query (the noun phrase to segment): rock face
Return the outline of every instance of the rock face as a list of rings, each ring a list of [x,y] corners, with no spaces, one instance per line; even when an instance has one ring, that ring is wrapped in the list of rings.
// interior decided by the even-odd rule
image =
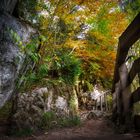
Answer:
[[[60,88],[59,86],[59,91],[61,90],[61,92],[57,92],[57,90],[56,92],[57,86],[54,88],[48,88],[46,87],[33,90],[31,93],[22,93],[18,94],[18,100],[17,111],[15,115],[14,116],[15,123],[18,127],[18,129],[29,128],[34,129],[38,129],[38,128],[41,123],[43,115],[48,112],[54,112],[56,117],[55,121],[57,122],[57,118],[70,117],[74,116],[72,115],[77,115],[77,109],[74,114],[74,110],[77,108],[78,110],[78,106],[75,104],[78,102],[78,98],[72,93],[73,92],[71,88],[70,92],[71,91],[71,93],[64,91],[64,88]],[[71,94],[71,96],[67,96],[70,94]],[[73,102],[70,102],[70,100],[72,101],[73,99]],[[62,92],[63,94],[63,95],[61,94]]]
[[[8,99],[10,99],[10,98],[13,93],[15,86],[15,81],[17,78],[19,74],[19,72],[22,67],[25,56],[21,53],[19,48],[16,44],[11,37],[10,30],[12,30],[18,34],[22,40],[25,45],[30,39],[31,35],[35,33],[35,32],[33,29],[17,19],[10,15],[9,13],[12,13],[15,3],[16,5],[16,0],[11,1],[1,0],[0,3],[0,108],[5,104]]]

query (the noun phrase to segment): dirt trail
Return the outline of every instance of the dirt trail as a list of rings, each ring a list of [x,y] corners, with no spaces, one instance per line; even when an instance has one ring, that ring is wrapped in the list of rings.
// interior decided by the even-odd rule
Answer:
[[[135,135],[129,134],[115,134],[112,128],[111,123],[104,119],[99,119],[97,120],[90,120],[86,121],[83,125],[77,127],[67,128],[53,130],[49,132],[46,132],[46,134],[42,134],[37,136],[34,135],[29,137],[23,138],[17,138],[13,137],[13,138],[4,137],[2,138],[1,136],[0,140],[140,140],[140,135],[136,134]]]

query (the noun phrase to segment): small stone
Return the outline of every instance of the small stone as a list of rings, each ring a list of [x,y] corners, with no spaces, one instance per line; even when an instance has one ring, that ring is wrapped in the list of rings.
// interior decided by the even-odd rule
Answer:
[[[48,135],[48,132],[43,133],[46,135]]]

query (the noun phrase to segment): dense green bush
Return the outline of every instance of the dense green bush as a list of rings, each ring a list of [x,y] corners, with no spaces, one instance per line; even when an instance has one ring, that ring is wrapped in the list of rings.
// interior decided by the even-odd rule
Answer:
[[[54,112],[50,111],[49,112],[45,112],[42,116],[41,122],[40,126],[41,124],[41,128],[45,129],[49,129],[53,128],[53,123],[56,119],[56,116]]]
[[[63,118],[59,120],[60,126],[63,127],[69,127],[76,126],[81,124],[81,121],[79,117],[77,116],[72,116],[74,117],[67,118]]]
[[[49,130],[55,127],[70,127],[78,125],[82,124],[81,123],[81,121],[79,117],[77,116],[73,116],[69,117],[71,116],[65,117],[61,117],[63,118],[57,117],[58,116],[54,113],[56,112],[50,111],[48,112],[47,112],[42,115],[42,119],[41,122],[40,127],[45,130]]]
[[[54,51],[54,55],[52,56],[47,56],[47,59],[45,59],[49,61],[45,63],[51,64],[49,66],[49,70],[48,70],[50,75],[53,77],[58,78],[60,79],[66,83],[70,84],[74,84],[78,78],[81,73],[81,64],[79,59],[74,56],[74,54],[70,54],[68,49],[60,48],[62,49],[58,48],[60,49],[55,49]],[[51,57],[53,59],[48,59]]]

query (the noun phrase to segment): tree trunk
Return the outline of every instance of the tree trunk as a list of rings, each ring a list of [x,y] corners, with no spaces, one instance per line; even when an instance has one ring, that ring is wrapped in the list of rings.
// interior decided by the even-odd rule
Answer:
[[[132,116],[131,112],[132,114],[132,109],[130,107],[130,100],[131,90],[129,85],[127,88],[128,76],[128,70],[126,64],[124,63],[120,68],[119,70],[120,74],[120,84],[122,92],[122,96],[123,110],[122,112],[123,116],[123,120],[121,121],[124,121],[126,128],[126,129],[130,130],[128,129],[131,129],[132,125]]]

